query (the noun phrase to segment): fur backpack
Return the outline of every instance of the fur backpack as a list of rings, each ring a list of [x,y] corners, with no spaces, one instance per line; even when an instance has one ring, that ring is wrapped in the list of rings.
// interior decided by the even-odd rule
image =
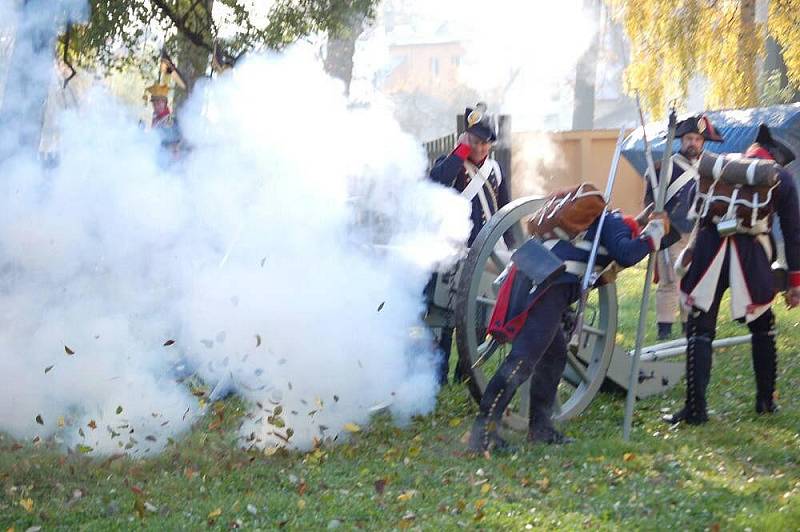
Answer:
[[[527,226],[529,234],[537,236],[544,240],[557,239],[572,240],[588,229],[591,225],[601,214],[606,205],[603,195],[596,187],[589,183],[583,184],[557,191],[548,196],[544,205],[537,210],[528,221]]]

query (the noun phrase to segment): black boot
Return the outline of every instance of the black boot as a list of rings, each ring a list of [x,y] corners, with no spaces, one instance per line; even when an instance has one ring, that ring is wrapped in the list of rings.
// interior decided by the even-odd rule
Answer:
[[[672,333],[672,323],[664,322],[658,322],[657,324],[658,332],[657,339],[662,341],[671,339]]]
[[[439,386],[444,386],[448,383],[449,367],[449,359],[451,354],[453,329],[451,328],[442,328],[440,337],[437,343],[438,351],[437,349],[438,363],[437,374]]]
[[[570,443],[575,440],[566,436],[555,428],[552,422],[552,414],[557,392],[558,386],[566,364],[566,336],[559,331],[546,352],[535,368],[531,380],[529,409],[530,407],[529,426],[527,441],[533,443],[560,444]]]
[[[498,452],[506,452],[512,449],[505,440],[499,436],[498,427],[498,422],[491,420],[485,416],[479,415],[476,419],[471,430],[468,446],[468,451],[480,454],[493,451]]]
[[[683,422],[693,425],[698,425],[708,422],[708,417],[706,403],[706,392],[710,377],[712,362],[712,349],[711,344],[714,339],[706,335],[690,335],[688,339],[686,366],[687,393],[684,408],[677,412],[662,418],[665,422],[672,424]]]
[[[769,311],[750,324],[752,334],[751,341],[753,366],[756,384],[756,402],[755,409],[758,414],[772,413],[777,411],[778,407],[774,401],[776,377],[777,373],[777,351],[775,337],[774,315]]]
[[[560,444],[569,444],[575,440],[557,430],[552,423],[550,413],[541,411],[532,411],[529,421],[529,428],[527,436],[527,441],[531,443]]]

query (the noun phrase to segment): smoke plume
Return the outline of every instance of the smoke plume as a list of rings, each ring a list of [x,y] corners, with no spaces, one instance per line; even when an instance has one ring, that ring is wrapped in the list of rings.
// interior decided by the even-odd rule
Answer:
[[[190,428],[209,401],[208,390],[234,391],[252,407],[241,429],[243,445],[307,447],[368,422],[371,413],[388,408],[399,422],[433,408],[436,389],[431,338],[421,324],[423,286],[436,265],[454,260],[468,233],[468,205],[452,192],[425,180],[425,158],[417,142],[404,133],[381,105],[359,109],[349,108],[341,83],[327,77],[314,57],[298,49],[279,56],[254,56],[215,80],[200,84],[178,117],[187,147],[178,159],[163,149],[156,132],[140,130],[130,112],[98,86],[78,106],[59,115],[58,163],[51,168],[7,145],[1,147],[17,155],[0,160],[0,405],[0,429],[20,439],[53,438],[85,453],[155,452]],[[9,83],[2,104],[26,98]],[[204,393],[189,385],[192,373],[210,386]]]

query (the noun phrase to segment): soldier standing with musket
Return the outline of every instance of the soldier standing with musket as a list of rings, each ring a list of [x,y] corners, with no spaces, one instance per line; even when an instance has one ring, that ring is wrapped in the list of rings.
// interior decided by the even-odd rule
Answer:
[[[445,186],[453,188],[471,203],[471,214],[472,228],[468,241],[470,246],[482,228],[493,215],[510,201],[509,185],[503,178],[500,167],[496,161],[489,156],[492,146],[497,140],[497,125],[496,118],[487,112],[486,103],[479,103],[473,108],[465,108],[465,131],[459,136],[456,147],[449,155],[440,157],[435,163],[429,174],[431,179]],[[439,340],[439,346],[442,358],[439,364],[439,384],[447,384],[453,329],[445,327]],[[455,378],[460,379],[466,374],[457,366]]]
[[[681,410],[663,419],[670,423],[702,424],[708,421],[706,394],[712,366],[712,343],[715,337],[717,317],[723,293],[730,288],[732,318],[747,324],[752,335],[751,344],[756,386],[755,411],[761,415],[778,410],[774,400],[777,366],[775,317],[770,307],[776,291],[771,265],[776,256],[771,230],[775,213],[779,218],[784,240],[788,270],[788,287],[784,287],[786,304],[792,309],[800,304],[800,214],[794,179],[782,168],[796,157],[784,141],[772,136],[767,126],[762,124],[755,141],[740,160],[704,153],[699,166],[700,177],[694,209],[697,220],[693,243],[681,255],[677,268],[684,273],[680,283],[682,300],[691,309],[687,323],[686,394],[685,405]]]
[[[657,331],[659,340],[668,340],[672,334],[672,327],[676,319],[676,315],[680,315],[682,325],[685,331],[686,311],[679,302],[679,293],[678,280],[673,268],[679,252],[687,246],[694,222],[688,218],[696,187],[698,165],[706,142],[722,142],[723,138],[718,133],[709,119],[704,114],[687,118],[676,125],[675,138],[680,138],[681,144],[679,152],[671,155],[668,171],[670,178],[665,200],[665,210],[669,215],[672,231],[666,240],[667,249],[657,254],[657,284],[656,297]],[[644,205],[648,205],[654,201],[653,190],[654,181],[648,181]]]

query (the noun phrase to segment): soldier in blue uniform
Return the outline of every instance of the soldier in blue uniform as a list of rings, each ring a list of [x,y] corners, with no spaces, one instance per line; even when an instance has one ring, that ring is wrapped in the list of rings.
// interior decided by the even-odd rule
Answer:
[[[458,139],[457,146],[449,155],[440,157],[434,164],[430,172],[431,179],[445,186],[453,188],[472,204],[471,214],[472,228],[468,241],[468,246],[472,243],[481,229],[491,216],[510,201],[509,185],[503,178],[501,169],[497,162],[489,156],[492,146],[497,140],[497,125],[495,117],[487,112],[487,104],[479,103],[473,108],[466,108],[465,113],[465,130]],[[439,347],[442,358],[439,365],[439,382],[443,385],[447,382],[453,330],[445,327],[439,340]],[[456,379],[463,378],[466,373],[456,367]]]
[[[479,453],[506,447],[506,443],[497,433],[503,415],[518,387],[531,377],[528,441],[555,444],[570,441],[553,426],[551,419],[557,388],[566,363],[568,337],[562,326],[562,320],[570,305],[579,299],[581,278],[585,273],[591,247],[599,222],[598,217],[581,237],[573,241],[557,239],[546,240],[540,243],[567,266],[550,284],[535,288],[525,274],[513,268],[501,287],[496,308],[490,323],[490,332],[501,340],[513,339],[512,349],[486,387],[480,404],[479,413],[472,427],[469,444],[470,451]],[[619,212],[611,212],[606,217],[601,231],[599,252],[596,261],[596,272],[604,271],[614,263],[622,267],[632,266],[661,245],[662,238],[669,229],[669,221],[665,214],[651,215],[651,220],[642,231],[634,218],[625,217]]]
[[[687,217],[696,190],[697,167],[706,142],[723,142],[722,138],[706,115],[697,115],[678,122],[675,135],[681,142],[680,151],[670,157],[668,172],[671,177],[666,194],[665,210],[669,214],[672,231],[668,236],[664,251],[658,254],[657,269],[656,312],[659,341],[670,339],[677,314],[681,316],[681,322],[685,330],[686,310],[679,304],[679,290],[677,276],[674,271],[674,265],[678,254],[688,243],[688,238],[695,222]],[[648,176],[645,206],[653,202],[653,183]]]
[[[795,182],[787,172],[781,169],[777,176],[777,183],[759,200],[757,195],[745,205],[751,210],[743,217],[741,210],[729,209],[737,218],[721,219],[703,206],[715,201],[727,205],[742,197],[744,187],[738,187],[730,197],[712,187],[705,192],[698,191],[697,204],[698,218],[695,244],[685,252],[691,254],[691,262],[680,284],[682,301],[691,308],[687,326],[686,395],[685,405],[681,410],[663,418],[670,423],[701,424],[707,422],[706,393],[712,366],[712,343],[715,337],[717,317],[723,293],[730,288],[732,318],[747,324],[752,335],[751,344],[756,386],[755,411],[760,414],[773,412],[777,409],[774,399],[777,364],[775,319],[771,307],[776,291],[771,265],[776,257],[774,240],[771,231],[774,215],[778,215],[784,240],[788,273],[788,285],[785,295],[788,307],[796,307],[800,301],[800,213]],[[770,160],[786,166],[795,157],[788,145],[773,136],[767,127],[762,124],[755,142],[745,153],[745,157]]]

